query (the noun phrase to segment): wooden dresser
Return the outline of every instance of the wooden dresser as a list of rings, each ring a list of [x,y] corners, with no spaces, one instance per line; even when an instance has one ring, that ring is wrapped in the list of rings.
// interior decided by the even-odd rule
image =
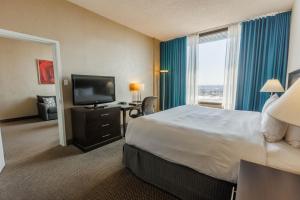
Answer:
[[[82,107],[71,108],[72,121],[73,143],[75,145],[84,151],[88,151],[120,139],[121,138],[120,113],[120,107],[109,107],[105,108],[89,109]]]

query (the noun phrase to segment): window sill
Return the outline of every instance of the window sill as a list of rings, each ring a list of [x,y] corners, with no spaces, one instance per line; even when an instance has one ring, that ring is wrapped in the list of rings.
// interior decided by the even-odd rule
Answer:
[[[223,108],[222,103],[212,102],[207,102],[201,101],[197,103],[201,106],[207,107],[218,108],[222,109]]]

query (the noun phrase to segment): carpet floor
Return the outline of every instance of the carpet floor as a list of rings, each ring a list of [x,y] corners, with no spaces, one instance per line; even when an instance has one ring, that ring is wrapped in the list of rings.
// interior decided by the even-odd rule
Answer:
[[[122,148],[125,140],[120,140],[87,153],[83,153],[72,145],[65,147],[58,146],[58,130],[56,121],[42,122],[34,122],[1,125],[5,152],[6,166],[0,174],[0,199],[5,200],[108,200],[175,200],[176,198],[165,192],[160,190],[153,186],[144,182],[133,175],[122,165]]]

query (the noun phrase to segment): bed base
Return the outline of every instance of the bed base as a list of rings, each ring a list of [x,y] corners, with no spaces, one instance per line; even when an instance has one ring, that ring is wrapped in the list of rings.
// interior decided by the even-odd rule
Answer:
[[[123,148],[123,163],[133,174],[145,181],[183,200],[230,200],[232,191],[235,184],[217,179],[200,173],[190,168],[167,161],[150,153],[129,145],[125,144]]]

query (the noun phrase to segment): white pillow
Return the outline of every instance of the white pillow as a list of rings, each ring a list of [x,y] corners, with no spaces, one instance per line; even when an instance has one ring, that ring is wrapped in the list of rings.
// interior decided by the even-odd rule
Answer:
[[[43,99],[44,103],[50,107],[56,107],[56,103],[54,97],[43,97]]]
[[[285,141],[292,146],[296,148],[300,148],[300,127],[289,125],[285,138]]]
[[[262,112],[263,114],[265,112],[268,106],[269,106],[275,101],[279,98],[277,94],[275,94],[271,96],[265,103],[263,107]]]
[[[277,142],[281,140],[282,140],[286,133],[288,126],[288,124],[284,122],[282,122],[274,118],[268,114],[268,110],[274,105],[274,103],[278,98],[278,96],[273,95],[265,104],[264,109],[262,113],[261,130],[267,142]]]

